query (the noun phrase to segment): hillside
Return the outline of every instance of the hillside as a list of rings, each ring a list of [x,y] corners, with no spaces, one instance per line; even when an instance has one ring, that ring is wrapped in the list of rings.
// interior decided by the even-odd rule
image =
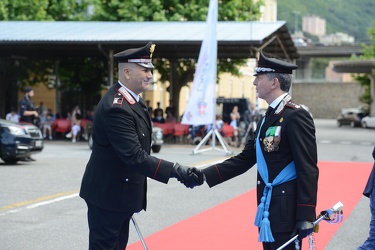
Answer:
[[[294,32],[296,14],[294,12],[299,12],[301,16],[297,15],[298,25],[298,29],[301,30],[302,24],[302,16],[311,15],[315,15],[326,19],[326,33],[329,34],[337,32],[344,32],[355,37],[356,42],[369,42],[368,29],[374,25],[375,19],[375,0],[277,0],[278,8],[278,20],[286,20],[288,24],[288,27],[291,33]]]

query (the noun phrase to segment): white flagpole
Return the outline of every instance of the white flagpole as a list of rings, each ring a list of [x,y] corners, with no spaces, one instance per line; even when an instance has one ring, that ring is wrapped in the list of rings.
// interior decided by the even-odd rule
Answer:
[[[228,154],[233,154],[228,145],[217,130],[215,125],[216,103],[216,92],[215,90],[217,78],[217,31],[218,9],[218,0],[210,0],[205,36],[202,43],[198,59],[197,68],[194,77],[192,89],[187,107],[182,119],[182,124],[197,125],[205,125],[212,124],[212,128],[209,132],[197,146],[193,151],[193,154],[209,150],[211,149],[205,149],[199,150],[200,147],[206,144],[212,134],[212,149],[223,150],[216,147],[215,142],[216,137],[217,137],[225,152]]]

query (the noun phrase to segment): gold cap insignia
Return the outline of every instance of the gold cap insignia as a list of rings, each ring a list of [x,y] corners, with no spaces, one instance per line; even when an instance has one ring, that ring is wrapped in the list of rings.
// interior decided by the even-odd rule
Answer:
[[[150,49],[150,58],[152,58],[152,55],[155,49],[156,44],[155,46],[155,44],[151,44]]]

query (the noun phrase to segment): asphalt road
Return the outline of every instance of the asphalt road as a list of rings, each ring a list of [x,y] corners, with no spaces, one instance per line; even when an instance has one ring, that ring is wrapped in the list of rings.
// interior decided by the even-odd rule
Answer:
[[[19,250],[24,249],[43,250],[47,249],[62,250],[76,250],[87,249],[87,243],[88,231],[86,217],[86,204],[77,194],[84,169],[91,152],[86,142],[80,142],[73,144],[68,141],[46,141],[44,151],[34,157],[38,161],[32,162],[21,162],[16,165],[7,165],[0,160],[0,250]],[[145,237],[189,217],[239,195],[255,187],[256,170],[255,167],[244,174],[215,188],[210,189],[206,184],[192,190],[186,188],[173,179],[167,185],[151,180],[149,181],[148,196],[148,211],[136,215],[137,221]],[[338,128],[334,120],[316,120],[319,161],[374,162],[371,155],[375,142],[375,130],[358,128],[344,127]],[[369,200],[363,197],[332,239],[326,249],[355,249],[368,236],[369,210]],[[203,166],[216,161],[222,161],[226,156],[222,151],[210,150],[193,156],[192,151],[196,146],[169,144],[163,146],[160,153],[154,155],[158,157],[188,165]],[[130,243],[138,241],[138,236],[131,226]],[[241,148],[233,148],[235,153],[240,152]]]

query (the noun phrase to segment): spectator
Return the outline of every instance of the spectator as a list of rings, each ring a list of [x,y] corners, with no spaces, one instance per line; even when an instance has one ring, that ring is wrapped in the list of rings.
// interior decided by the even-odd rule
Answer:
[[[176,119],[169,109],[166,113],[167,115],[166,114],[165,122],[169,123],[176,122]]]
[[[43,102],[40,102],[38,108],[37,106],[37,111],[40,117],[45,111],[46,113],[47,109],[44,105]]]
[[[238,111],[238,106],[234,106],[232,112],[230,114],[231,121],[230,124],[234,129],[234,135],[232,139],[231,145],[238,145],[238,128],[239,122],[241,117],[239,112]]]
[[[73,121],[76,117],[76,114],[79,114],[81,118],[82,116],[82,114],[80,109],[78,105],[76,105],[71,114]]]
[[[12,107],[11,109],[11,113],[10,111],[6,116],[6,120],[7,120],[11,121],[16,122],[18,123],[20,118],[14,107]]]
[[[157,110],[155,110],[157,111],[153,113],[156,114],[154,118],[152,120],[153,122],[164,123],[165,123],[165,120],[163,116],[163,110],[159,109]]]
[[[94,112],[92,110],[88,110],[86,113],[85,119],[90,120],[88,121],[93,121]]]
[[[47,133],[48,131],[48,136],[49,140],[52,140],[52,124],[54,119],[51,108],[46,111],[44,111],[43,118],[44,116],[43,133],[43,138],[46,139],[47,137]]]
[[[251,103],[249,109],[245,111],[244,116],[244,121],[246,125],[245,130],[246,132],[243,143],[244,143],[245,145],[249,138],[252,138],[253,139],[257,124],[261,117],[258,110],[255,108],[255,104],[253,103]]]
[[[76,112],[73,120],[72,121],[72,126],[71,131],[65,136],[68,138],[72,138],[72,143],[76,143],[78,134],[81,130],[81,115],[77,112]]]
[[[222,118],[222,115],[216,115],[216,119],[215,122],[216,128],[221,135],[223,135],[223,130],[224,122]]]
[[[161,109],[160,104],[160,102],[157,102],[157,107],[158,108],[154,109],[153,113],[154,111],[154,117],[160,116],[164,117],[163,109]]]
[[[169,101],[169,106],[166,108],[165,113],[168,114],[168,110],[174,117],[176,114],[175,115],[176,109],[173,104],[173,100],[171,98]]]

